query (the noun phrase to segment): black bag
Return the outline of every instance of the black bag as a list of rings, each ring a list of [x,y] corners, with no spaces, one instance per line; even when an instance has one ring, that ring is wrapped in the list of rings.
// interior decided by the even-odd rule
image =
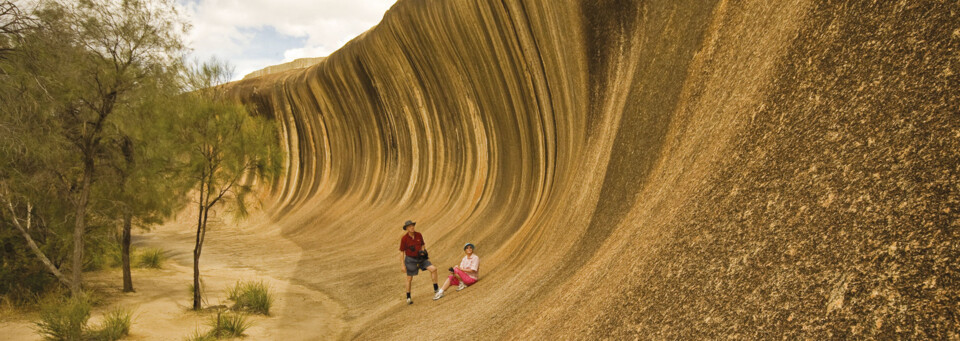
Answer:
[[[417,257],[419,261],[421,261],[428,260],[429,258],[428,252],[425,250],[420,250]]]

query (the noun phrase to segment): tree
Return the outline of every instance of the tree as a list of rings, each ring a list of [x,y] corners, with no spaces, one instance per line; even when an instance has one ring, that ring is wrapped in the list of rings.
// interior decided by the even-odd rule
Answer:
[[[247,212],[245,198],[251,193],[255,182],[274,178],[279,174],[283,155],[279,145],[278,132],[272,122],[263,118],[250,116],[242,104],[227,98],[220,84],[228,78],[229,73],[225,64],[215,61],[203,64],[194,71],[192,79],[196,90],[190,94],[192,107],[182,112],[180,131],[183,141],[187,141],[189,149],[187,155],[188,162],[186,171],[195,183],[198,213],[194,255],[194,285],[193,310],[201,310],[201,294],[199,262],[202,252],[211,210],[224,202],[232,202],[238,216],[243,217]]]
[[[42,1],[35,14],[37,26],[15,35],[11,47],[15,52],[5,54],[3,66],[6,79],[0,90],[4,95],[2,125],[18,134],[6,138],[7,155],[18,157],[2,173],[9,189],[8,200],[22,199],[31,208],[30,194],[45,193],[67,194],[72,211],[61,217],[72,219],[72,240],[71,275],[67,283],[73,296],[81,292],[85,239],[91,217],[90,208],[101,198],[91,197],[97,183],[104,183],[112,162],[121,157],[130,141],[125,129],[131,126],[132,112],[138,109],[134,104],[156,88],[145,85],[179,71],[179,63],[185,51],[178,34],[179,23],[171,0],[139,1],[83,0],[78,2]],[[100,215],[108,215],[112,212],[100,211]],[[28,216],[37,213],[27,209]],[[112,217],[101,216],[105,222]]]
[[[124,121],[121,129],[123,133],[120,147],[121,157],[111,158],[111,169],[114,175],[110,181],[117,185],[109,187],[114,191],[105,196],[113,199],[111,207],[118,211],[114,216],[119,218],[121,229],[121,258],[124,293],[134,291],[131,270],[131,235],[134,224],[145,229],[161,222],[183,206],[186,193],[190,188],[191,182],[179,176],[176,158],[180,142],[173,130],[178,111],[183,109],[177,103],[181,97],[179,84],[171,73],[168,77],[147,79],[142,86],[151,89],[130,105],[136,109],[131,113],[135,119]]]
[[[30,252],[65,286],[71,287],[71,280],[62,273],[57,250],[35,241],[35,236],[46,240],[44,230],[59,230],[59,220],[44,220],[41,212],[65,214],[67,206],[51,199],[65,187],[60,179],[65,177],[63,170],[72,157],[64,151],[62,140],[50,137],[55,134],[59,127],[49,124],[46,118],[52,109],[52,97],[41,81],[41,76],[32,72],[31,59],[40,46],[54,44],[42,44],[35,38],[41,36],[42,24],[37,18],[27,15],[12,2],[4,1],[0,5],[0,98],[4,99],[0,107],[0,159],[5,160],[0,166],[0,217],[6,225],[15,227],[26,242]],[[62,53],[71,52],[68,46],[57,52]],[[51,252],[54,257],[46,257]],[[51,222],[53,226],[43,223]]]
[[[4,0],[0,2],[0,60],[6,55],[14,51],[14,42],[29,25],[31,20],[18,6],[9,0]]]

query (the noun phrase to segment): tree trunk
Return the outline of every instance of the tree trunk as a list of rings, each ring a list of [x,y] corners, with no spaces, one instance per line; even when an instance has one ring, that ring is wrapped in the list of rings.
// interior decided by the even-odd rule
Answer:
[[[200,228],[198,228],[198,241],[197,241],[194,253],[194,297],[194,310],[201,310],[201,302],[199,276],[199,260],[202,253],[202,248],[205,237],[208,213],[211,205],[208,205],[201,210],[201,215]]]
[[[90,187],[94,170],[94,162],[91,156],[84,156],[84,171],[82,177],[79,197],[76,203],[76,214],[73,240],[74,246],[72,264],[72,276],[70,289],[72,297],[76,297],[81,293],[82,287],[82,264],[84,249],[85,217],[90,191]]]
[[[132,216],[128,211],[124,216],[123,228],[121,244],[123,280],[123,292],[134,292],[133,284],[132,283],[130,250],[131,238]]]
[[[205,180],[202,174],[201,178],[199,194],[200,194],[198,214],[198,221],[196,238],[194,252],[193,250],[194,262],[194,275],[193,306],[193,310],[198,311],[202,309],[201,302],[201,288],[199,278],[199,259],[202,246],[201,231],[205,229],[203,215],[205,203],[204,200],[204,188]]]
[[[202,309],[201,302],[201,292],[199,268],[199,256],[198,249],[195,249],[194,254],[194,266],[193,281],[194,285],[193,302],[193,310],[198,311]]]

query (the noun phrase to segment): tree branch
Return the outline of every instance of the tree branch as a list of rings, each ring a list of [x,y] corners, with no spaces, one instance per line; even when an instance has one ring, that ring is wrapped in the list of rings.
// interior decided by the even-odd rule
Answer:
[[[28,245],[33,252],[43,263],[54,276],[65,286],[70,287],[70,282],[48,258],[44,255],[27,231],[30,227],[31,221],[30,217],[32,213],[32,205],[28,204],[27,217],[27,225],[26,229],[20,224],[19,220],[16,216],[16,212],[13,205],[8,196],[4,196],[7,202],[7,205],[11,213],[11,219],[13,222],[15,227],[19,230],[26,240]]]

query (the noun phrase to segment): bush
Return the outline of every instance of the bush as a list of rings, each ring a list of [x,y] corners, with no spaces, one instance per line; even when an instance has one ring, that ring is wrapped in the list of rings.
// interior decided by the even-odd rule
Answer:
[[[85,244],[85,250],[83,260],[83,267],[84,271],[95,271],[104,269],[110,267],[115,267],[120,265],[120,245],[110,236],[106,235],[108,232],[95,228],[91,232]]]
[[[113,268],[118,268],[122,266],[122,251],[119,245],[117,245],[114,247],[106,250],[105,254],[106,260],[106,266]],[[131,248],[131,254],[135,251]]]
[[[48,340],[81,340],[87,322],[90,316],[91,304],[86,296],[74,297],[68,299],[62,296],[57,295],[53,295],[41,301],[40,312],[40,321],[36,323],[37,331]]]
[[[122,308],[118,308],[106,314],[103,322],[97,331],[92,335],[92,339],[100,341],[115,341],[120,339],[129,334],[132,317],[132,312]]]
[[[21,309],[34,310],[39,306],[42,297],[40,292],[49,292],[51,293],[58,292],[57,282],[51,281],[45,286],[38,286],[39,290],[32,286],[44,280],[46,278],[29,283],[22,283],[11,284],[8,291],[0,295],[0,306],[4,309],[17,310]],[[31,276],[26,278],[35,278]],[[0,282],[4,281],[0,278]],[[44,276],[47,277],[54,277],[52,276]]]
[[[265,315],[269,315],[269,311],[273,301],[273,297],[268,288],[262,281],[252,282],[248,282],[238,281],[236,285],[228,290],[228,299],[235,301],[234,309],[242,309]]]
[[[218,311],[217,315],[213,316],[210,322],[210,326],[214,328],[206,335],[214,338],[233,337],[242,337],[245,330],[249,328],[252,324],[247,320],[247,316],[242,312],[233,313]]]
[[[9,304],[11,308],[28,308],[32,309],[38,306],[41,296],[45,293],[55,291],[59,285],[56,279],[27,246],[22,235],[16,229],[7,227],[0,223],[0,255],[0,295],[5,303]],[[64,263],[66,258],[60,257],[59,240],[56,236],[51,236],[45,244],[39,244],[40,249],[45,252],[52,262]],[[35,234],[34,238],[40,238],[40,228],[34,230]]]
[[[164,259],[163,254],[163,250],[155,248],[150,248],[143,250],[139,256],[139,260],[136,266],[143,268],[148,268],[159,269]]]

